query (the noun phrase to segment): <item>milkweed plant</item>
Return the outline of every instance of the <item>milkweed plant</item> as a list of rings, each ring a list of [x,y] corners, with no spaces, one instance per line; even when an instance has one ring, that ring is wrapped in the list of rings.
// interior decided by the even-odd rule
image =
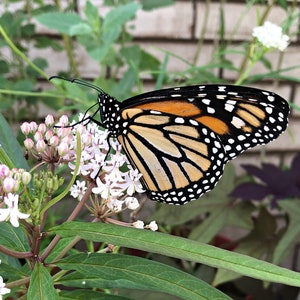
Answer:
[[[279,234],[283,239],[277,241],[280,247],[275,252],[272,264],[249,256],[219,248],[202,242],[209,242],[218,231],[203,230],[205,238],[199,241],[193,233],[185,237],[168,234],[172,231],[163,223],[170,219],[174,224],[183,218],[189,221],[197,214],[215,216],[213,211],[203,210],[202,203],[219,197],[234,212],[247,222],[249,216],[258,206],[252,205],[250,200],[240,203],[247,208],[247,217],[234,208],[230,194],[246,200],[248,190],[261,190],[261,183],[242,184],[234,191],[231,183],[220,187],[201,199],[183,207],[158,206],[154,219],[143,218],[141,211],[147,199],[140,181],[142,175],[129,163],[117,140],[109,139],[109,131],[101,129],[95,122],[87,122],[87,115],[79,114],[77,120],[70,121],[67,115],[63,115],[55,122],[55,116],[48,114],[43,123],[38,124],[33,120],[22,123],[21,129],[25,155],[31,168],[17,168],[2,144],[0,150],[0,299],[102,299],[121,300],[130,299],[122,296],[121,289],[146,290],[168,293],[183,299],[232,299],[213,285],[232,280],[244,275],[265,281],[300,287],[300,274],[278,266],[287,248],[294,244],[294,238],[298,233],[289,229]],[[242,85],[255,65],[270,51],[284,51],[290,42],[290,37],[283,32],[282,27],[267,21],[253,29],[253,39],[250,43],[236,83]],[[199,264],[222,269],[211,286],[193,271]],[[290,172],[280,174],[293,174],[294,204],[299,194],[296,175],[299,158],[295,158]],[[125,18],[127,10],[137,10],[136,4],[130,3],[116,9],[117,18],[126,22],[132,17]],[[287,202],[273,202],[271,209],[284,209],[292,215],[294,206]],[[173,266],[155,260],[155,254],[163,257],[168,256],[177,259]],[[23,58],[0,24],[1,34],[14,51]],[[251,169],[254,176],[268,178],[270,173]],[[92,18],[94,9],[89,1],[84,12]],[[266,209],[262,209],[258,218],[265,219],[271,218]],[[83,29],[88,32],[90,23],[81,23],[76,30]],[[8,140],[12,138],[12,134],[8,129],[1,133]],[[271,190],[264,185],[262,201]],[[178,261],[182,262],[184,271],[179,269]],[[290,222],[296,227],[295,219],[291,217]],[[10,151],[19,151],[17,146]],[[116,32],[121,32],[121,25]],[[277,201],[281,195],[276,194]]]

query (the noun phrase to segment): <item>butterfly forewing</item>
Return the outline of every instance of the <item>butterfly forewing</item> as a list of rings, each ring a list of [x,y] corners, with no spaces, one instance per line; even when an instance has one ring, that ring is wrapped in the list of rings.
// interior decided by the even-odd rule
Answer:
[[[248,87],[229,86],[205,85],[203,86],[191,86],[179,88],[167,89],[147,93],[131,98],[122,103],[122,106],[131,107],[138,107],[144,110],[158,110],[166,113],[193,119],[204,126],[209,128],[219,136],[226,151],[226,155],[227,159],[232,159],[247,149],[251,148],[259,144],[265,144],[277,138],[287,127],[287,118],[289,111],[289,107],[286,101],[278,95],[270,92]]]

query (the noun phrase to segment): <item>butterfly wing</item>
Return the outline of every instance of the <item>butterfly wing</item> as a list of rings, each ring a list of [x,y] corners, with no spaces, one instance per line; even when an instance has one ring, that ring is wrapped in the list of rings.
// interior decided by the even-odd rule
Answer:
[[[147,93],[131,98],[122,103],[123,108],[139,108],[145,110],[152,110],[164,112],[164,113],[192,119],[196,121],[216,133],[220,139],[226,151],[226,159],[231,160],[244,151],[257,145],[267,143],[275,139],[286,129],[288,121],[289,107],[286,101],[277,94],[253,88],[227,85],[220,86],[216,85],[206,85],[202,86],[192,86],[160,90]]]
[[[122,113],[122,117],[126,126],[122,134],[118,138],[131,163],[143,174],[142,182],[152,200],[175,204],[183,204],[194,199],[198,199],[202,194],[212,189],[222,175],[225,161],[225,150],[219,138],[214,132],[195,121],[188,118],[179,117],[155,111],[145,111],[141,109],[131,108],[125,109]]]

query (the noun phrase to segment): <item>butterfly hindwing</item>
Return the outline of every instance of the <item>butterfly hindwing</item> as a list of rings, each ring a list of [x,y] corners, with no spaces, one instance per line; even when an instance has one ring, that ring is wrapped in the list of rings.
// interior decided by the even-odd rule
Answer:
[[[225,151],[218,136],[208,128],[202,126],[197,122],[187,118],[179,117],[152,110],[147,111],[137,108],[130,108],[122,111],[122,117],[126,126],[122,134],[118,138],[122,145],[124,150],[130,161],[143,175],[142,182],[152,200],[175,204],[181,204],[198,198],[204,193],[212,189],[222,175],[225,161]]]

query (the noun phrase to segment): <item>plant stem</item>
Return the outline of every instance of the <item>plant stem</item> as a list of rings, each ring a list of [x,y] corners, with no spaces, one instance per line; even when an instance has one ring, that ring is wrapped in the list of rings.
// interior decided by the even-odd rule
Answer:
[[[21,58],[26,62],[36,71],[43,77],[48,80],[48,75],[31,61],[23,52],[19,50],[8,36],[5,31],[3,27],[0,24],[0,33],[9,46],[17,56]]]
[[[84,206],[90,195],[92,190],[96,185],[94,182],[91,182],[83,197],[80,202],[79,202],[75,208],[72,213],[66,221],[67,222],[73,221],[81,210],[83,206]],[[41,261],[44,261],[48,256],[54,248],[61,238],[59,235],[56,235],[45,250],[41,257]],[[76,236],[63,251],[63,252],[58,255],[56,259],[60,258],[62,253],[65,254],[68,250],[72,248],[80,239]]]

